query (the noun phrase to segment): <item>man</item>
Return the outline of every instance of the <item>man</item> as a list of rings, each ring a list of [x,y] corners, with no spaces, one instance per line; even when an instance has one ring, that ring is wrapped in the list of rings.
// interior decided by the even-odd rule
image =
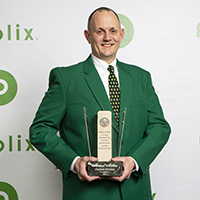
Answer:
[[[118,17],[114,11],[110,9],[102,7],[94,11],[90,16],[88,22],[88,30],[85,30],[84,34],[91,47],[92,53],[85,61],[69,67],[56,68],[51,71],[49,82],[49,88],[45,95],[39,108],[33,123],[30,128],[30,140],[35,147],[45,155],[56,167],[62,171],[63,177],[63,200],[103,199],[118,200],[151,200],[151,190],[149,174],[149,166],[161,150],[168,140],[170,132],[170,127],[164,118],[162,110],[157,97],[155,93],[149,73],[138,67],[126,64],[116,60],[116,53],[123,38],[124,32],[120,25]],[[122,177],[112,177],[104,178],[96,176],[88,176],[86,168],[88,161],[98,161],[97,156],[96,118],[98,110],[108,110],[112,111],[113,120],[112,129],[112,147],[113,161],[122,161],[124,168]],[[114,67],[114,73],[119,83],[120,93],[120,110],[118,119],[113,110],[110,102],[111,96],[109,89],[108,77],[110,73],[107,69],[110,64]],[[83,107],[86,107],[88,112],[88,125],[92,149],[92,157],[89,156],[87,138],[83,112]],[[123,108],[127,108],[124,131],[120,157],[118,157],[118,152],[121,130]],[[59,129],[60,137],[56,136]]]

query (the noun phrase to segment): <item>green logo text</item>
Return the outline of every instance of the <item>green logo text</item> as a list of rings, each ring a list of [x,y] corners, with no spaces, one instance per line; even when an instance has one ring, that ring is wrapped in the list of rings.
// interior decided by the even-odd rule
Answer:
[[[1,29],[0,30],[0,40],[4,39],[2,38],[9,40],[7,41],[15,40],[17,41],[22,40],[26,40],[24,41],[30,40],[34,40],[34,37],[32,36],[33,28],[28,28],[30,29],[25,28],[21,28],[19,23],[14,26],[10,24],[8,24],[7,27],[5,27]]]
[[[3,150],[7,149],[10,152],[16,151],[21,152],[22,150],[22,144],[25,148],[25,151],[35,151],[34,147],[32,145],[28,139],[22,139],[22,136],[20,135],[18,135],[15,139],[11,134],[8,138],[8,140],[6,142],[2,140],[0,140],[0,154]]]

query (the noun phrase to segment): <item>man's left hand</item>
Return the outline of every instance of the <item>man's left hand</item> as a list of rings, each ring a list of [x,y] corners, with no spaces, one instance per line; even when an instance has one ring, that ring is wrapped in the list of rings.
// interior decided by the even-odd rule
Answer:
[[[125,180],[125,179],[129,179],[131,175],[134,168],[135,168],[135,164],[132,158],[130,157],[117,157],[110,159],[115,162],[116,161],[121,161],[123,162],[123,166],[124,168],[122,176],[118,177],[110,177],[109,179],[121,182]]]

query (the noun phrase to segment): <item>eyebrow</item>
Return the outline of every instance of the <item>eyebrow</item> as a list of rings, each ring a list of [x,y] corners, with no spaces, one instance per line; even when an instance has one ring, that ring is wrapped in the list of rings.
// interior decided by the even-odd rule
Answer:
[[[105,31],[105,29],[101,27],[99,27],[94,30],[101,30]],[[118,29],[114,27],[110,27],[112,28],[109,28],[109,30],[114,30],[112,29],[117,30],[118,30]]]

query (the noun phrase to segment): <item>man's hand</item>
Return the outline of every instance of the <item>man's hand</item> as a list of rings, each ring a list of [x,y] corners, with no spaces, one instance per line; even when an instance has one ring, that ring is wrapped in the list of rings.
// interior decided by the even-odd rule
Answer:
[[[75,165],[74,167],[76,172],[78,176],[81,181],[88,181],[90,182],[97,179],[101,179],[100,178],[99,176],[88,176],[88,174],[86,170],[88,160],[89,161],[95,162],[98,161],[98,158],[93,157],[89,157],[85,156],[86,157],[82,157],[78,158],[76,162],[75,161]]]
[[[121,177],[110,177],[109,179],[121,182],[125,180],[125,179],[129,179],[135,166],[135,164],[132,158],[130,157],[117,157],[110,159],[113,161],[121,161],[123,162],[123,166],[124,168],[123,173]]]

